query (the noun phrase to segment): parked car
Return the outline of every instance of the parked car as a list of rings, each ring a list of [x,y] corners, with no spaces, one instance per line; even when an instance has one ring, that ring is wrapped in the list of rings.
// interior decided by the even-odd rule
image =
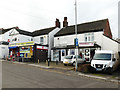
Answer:
[[[71,55],[69,56],[65,56],[64,60],[63,61],[63,62],[65,66],[70,65],[74,65],[75,67],[76,62],[76,55]],[[80,63],[85,63],[87,61],[85,59],[78,55],[77,56],[78,57],[77,61],[78,65]]]
[[[114,58],[117,56],[111,51],[105,50],[99,50],[95,51],[95,54],[91,62],[92,71],[104,71],[110,73],[108,74],[112,74],[112,72],[116,70],[120,62],[120,60],[118,58]]]

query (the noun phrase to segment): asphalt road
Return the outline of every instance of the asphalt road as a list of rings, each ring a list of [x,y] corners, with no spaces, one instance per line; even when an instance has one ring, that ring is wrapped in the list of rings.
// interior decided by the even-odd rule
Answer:
[[[10,62],[2,62],[2,88],[118,88],[118,84],[117,83],[109,82],[101,80],[90,78],[83,77],[75,75],[71,73],[59,71],[50,69],[42,69],[40,68],[27,65],[18,64],[14,64]]]

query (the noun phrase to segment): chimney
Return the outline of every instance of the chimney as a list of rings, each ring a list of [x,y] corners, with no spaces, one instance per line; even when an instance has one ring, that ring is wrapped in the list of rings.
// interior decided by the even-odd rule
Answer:
[[[55,25],[56,27],[60,28],[60,24],[59,19],[56,18]]]
[[[67,17],[64,17],[63,26],[63,27],[67,27],[68,26]]]

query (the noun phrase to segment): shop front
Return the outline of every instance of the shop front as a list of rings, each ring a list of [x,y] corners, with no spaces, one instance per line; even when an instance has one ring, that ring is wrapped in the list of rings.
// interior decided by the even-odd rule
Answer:
[[[22,43],[18,43],[10,44],[9,47],[9,54],[12,59],[12,60],[21,61],[32,61],[33,55],[33,50],[34,42],[26,42]]]
[[[34,55],[34,62],[46,62],[46,61],[48,58],[48,45],[43,45],[35,44],[34,46],[34,50],[33,55],[34,53],[33,57]]]
[[[77,53],[78,51],[78,55],[83,56],[84,56],[84,57],[86,61],[86,62],[90,62],[93,57],[95,53],[95,50],[101,49],[101,46],[100,46],[94,42],[82,42],[80,43],[79,44],[78,49]],[[52,48],[51,53],[51,57],[52,61],[57,61],[55,60],[59,61],[63,61],[65,56],[70,55],[76,55],[76,49],[75,45],[66,45],[68,46],[60,47],[56,47]]]

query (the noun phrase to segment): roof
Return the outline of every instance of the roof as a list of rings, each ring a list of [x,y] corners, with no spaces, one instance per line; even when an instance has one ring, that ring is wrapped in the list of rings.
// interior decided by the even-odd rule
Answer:
[[[33,33],[32,31],[33,37],[41,35],[49,34],[50,32],[56,28],[57,27],[52,27],[44,29],[34,31]]]
[[[52,27],[39,30],[33,31],[35,32],[30,32],[23,30],[22,30],[17,27],[13,27],[13,28],[4,29],[0,29],[0,34],[3,34],[8,31],[12,29],[17,29],[15,30],[19,32],[19,34],[21,34],[29,36],[34,36],[32,37],[36,36],[48,34],[57,27]]]
[[[0,31],[0,35],[3,34],[12,29],[12,28],[5,29],[1,28]]]
[[[3,29],[4,28],[0,29],[0,34],[3,34],[11,30],[11,29],[15,29],[21,34],[29,36],[32,36],[32,33],[27,31],[25,31],[15,27],[11,27],[13,28]]]
[[[32,33],[30,32],[19,29],[15,29],[19,32],[19,34],[27,35],[28,36],[32,36]]]
[[[103,29],[104,29],[106,24],[108,20],[109,19],[105,19],[101,20],[90,22],[79,24],[77,24],[77,29],[78,31],[77,32],[78,34],[83,33],[90,32],[94,32],[103,31]],[[73,26],[68,26],[61,29],[55,36],[55,37],[60,36],[68,35],[75,34],[75,25],[71,25]]]

